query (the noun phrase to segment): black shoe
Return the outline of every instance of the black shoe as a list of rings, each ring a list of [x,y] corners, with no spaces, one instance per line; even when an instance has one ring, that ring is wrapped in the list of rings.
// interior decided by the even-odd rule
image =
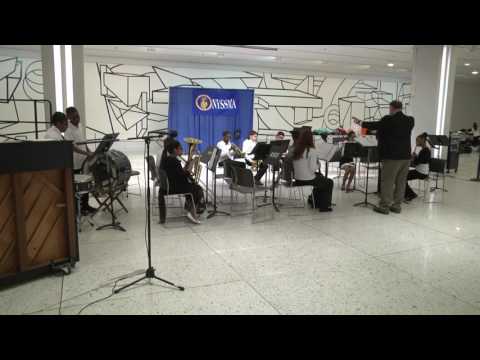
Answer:
[[[319,212],[330,212],[334,210],[330,207],[326,208],[321,208],[320,207]]]

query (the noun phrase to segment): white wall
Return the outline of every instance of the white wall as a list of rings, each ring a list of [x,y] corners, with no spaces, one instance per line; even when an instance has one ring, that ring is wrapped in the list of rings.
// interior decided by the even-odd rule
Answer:
[[[451,130],[459,130],[464,128],[466,129],[471,128],[473,122],[480,123],[480,84],[468,83],[456,81],[455,86],[455,90],[453,100],[453,108],[451,122]]]
[[[0,135],[7,135],[11,137],[25,138],[34,139],[34,106],[32,101],[15,101],[21,99],[26,100],[39,99],[43,99],[43,87],[42,64],[40,58],[21,58],[17,56],[12,56],[2,55],[0,58]],[[45,121],[45,113],[43,104],[39,103],[37,106],[37,116],[40,121]],[[41,123],[38,130],[44,130],[46,125]],[[0,142],[7,139],[4,137],[0,137]],[[29,134],[20,134],[25,132]]]
[[[241,89],[251,88],[255,90],[254,121],[254,128],[261,135],[273,135],[279,130],[290,130],[296,126],[308,125],[314,128],[325,128],[334,129],[340,126],[350,129],[352,115],[367,120],[378,120],[388,112],[388,103],[395,99],[401,99],[409,112],[410,86],[405,80],[362,80],[350,78],[332,77],[318,74],[284,73],[205,68],[201,67],[170,67],[158,64],[146,65],[120,65],[100,62],[96,63],[86,62],[85,67],[86,112],[85,117],[87,126],[95,130],[87,130],[87,138],[102,137],[101,132],[119,132],[121,138],[132,137],[143,134],[147,130],[166,128],[168,124],[168,90],[170,86],[194,86],[199,87]]]

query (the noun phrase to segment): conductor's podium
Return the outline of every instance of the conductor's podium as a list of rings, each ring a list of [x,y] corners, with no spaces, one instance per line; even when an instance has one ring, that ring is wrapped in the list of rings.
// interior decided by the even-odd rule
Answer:
[[[64,265],[74,266],[79,259],[78,241],[76,228],[73,181],[73,147],[70,141],[26,141],[16,142],[0,143],[0,285],[24,280],[36,276]]]

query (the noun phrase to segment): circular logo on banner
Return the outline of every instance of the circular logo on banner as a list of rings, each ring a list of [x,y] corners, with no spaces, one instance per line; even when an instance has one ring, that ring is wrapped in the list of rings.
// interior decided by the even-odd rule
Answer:
[[[210,110],[212,106],[212,102],[211,98],[207,95],[199,95],[195,100],[195,104],[197,108],[201,111],[206,111]]]

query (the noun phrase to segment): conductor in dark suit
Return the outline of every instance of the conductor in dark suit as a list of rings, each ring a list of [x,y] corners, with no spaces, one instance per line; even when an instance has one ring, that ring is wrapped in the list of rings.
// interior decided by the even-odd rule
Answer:
[[[405,191],[411,156],[411,135],[414,124],[414,118],[406,115],[402,112],[403,104],[399,101],[392,101],[390,104],[390,114],[385,116],[379,121],[363,122],[356,118],[352,117],[355,123],[369,130],[376,130],[377,134],[379,156],[382,163],[381,192],[381,199],[378,206],[374,207],[374,211],[384,214],[389,214],[390,211],[397,213],[401,213],[401,204],[404,198]]]

